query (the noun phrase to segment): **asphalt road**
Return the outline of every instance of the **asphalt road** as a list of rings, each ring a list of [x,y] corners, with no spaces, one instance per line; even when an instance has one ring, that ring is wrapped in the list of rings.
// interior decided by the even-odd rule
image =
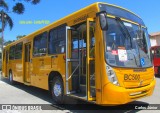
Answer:
[[[8,110],[9,111],[4,110],[0,110],[0,113],[51,113],[55,112],[60,113],[68,112],[85,113],[95,113],[99,112],[108,113],[149,113],[158,113],[160,112],[160,108],[159,110],[138,110],[133,109],[127,110],[108,110],[112,107],[100,107],[96,105],[92,105],[91,103],[91,106],[85,105],[87,106],[76,106],[76,109],[72,109],[75,107],[73,105],[85,103],[86,105],[86,102],[78,100],[73,98],[68,97],[67,96],[66,101],[70,103],[70,106],[62,106],[58,105],[53,102],[52,103],[51,97],[48,91],[43,90],[38,88],[27,86],[18,83],[15,85],[10,85],[7,79],[1,79],[0,82],[0,105],[3,104],[23,104],[23,106],[25,106],[24,104],[36,104],[34,105],[42,104],[47,105],[50,110],[42,110],[44,111],[37,109],[39,110],[16,110],[12,111]],[[160,80],[160,76],[158,77],[156,77],[156,86],[154,92],[152,96],[143,98],[139,100],[135,101],[129,104],[144,104],[149,105],[156,104],[160,104]],[[83,110],[83,108],[87,108],[91,110]],[[126,105],[122,106],[125,107],[129,107]],[[94,110],[92,110],[90,109],[94,108]]]

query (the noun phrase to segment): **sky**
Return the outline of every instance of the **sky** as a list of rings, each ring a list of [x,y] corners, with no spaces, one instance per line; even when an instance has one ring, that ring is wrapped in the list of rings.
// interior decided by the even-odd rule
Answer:
[[[48,23],[51,23],[68,15],[95,2],[104,2],[120,6],[129,10],[140,16],[143,20],[148,29],[148,32],[151,33],[160,31],[160,5],[159,7],[160,1],[158,0],[103,0],[99,1],[95,0],[41,0],[40,4],[34,5],[24,2],[25,4],[25,10],[24,14],[20,15],[11,12],[10,8],[10,13],[7,13],[12,17],[14,24],[13,28],[11,31],[8,26],[5,28],[4,37],[5,41],[12,40],[16,40],[17,35],[26,35],[30,34],[35,31],[48,25]],[[7,4],[8,2],[9,7],[12,7],[14,2],[11,1],[13,0],[6,0]],[[41,21],[43,23],[38,24],[37,21]],[[20,0],[18,1],[22,1],[24,0]]]

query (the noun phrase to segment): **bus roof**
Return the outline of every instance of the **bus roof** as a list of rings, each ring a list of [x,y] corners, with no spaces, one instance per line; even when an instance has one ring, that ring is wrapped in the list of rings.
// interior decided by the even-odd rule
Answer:
[[[116,7],[127,11],[131,13],[140,18],[142,18],[140,16],[129,10],[120,6],[118,6],[116,5],[103,2],[97,2],[98,4],[102,3],[100,4],[106,4],[107,5]]]
[[[132,12],[127,9],[124,8],[116,5],[103,2],[96,2],[94,3],[79,10],[74,12],[71,14],[69,14],[69,15],[62,18],[56,21],[55,21],[48,25],[36,31],[31,33],[32,34],[29,34],[26,36],[20,39],[15,41],[10,44],[9,44],[5,47],[10,46],[17,43],[21,41],[27,37],[31,36],[36,33],[41,31],[42,30],[46,29],[47,28],[48,28],[56,23],[57,23],[65,19],[75,15],[75,14],[79,14],[78,13],[87,9],[91,7],[97,7],[97,9],[99,4],[104,4],[115,7],[125,10],[135,15],[140,18],[139,16]]]

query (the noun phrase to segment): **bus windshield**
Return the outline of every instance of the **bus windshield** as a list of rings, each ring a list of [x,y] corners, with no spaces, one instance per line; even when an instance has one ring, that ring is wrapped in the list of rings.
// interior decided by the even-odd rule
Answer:
[[[109,18],[107,19],[108,23],[108,30],[106,31],[104,31],[105,45],[106,45],[105,54],[106,60],[109,65],[120,67],[128,67],[132,68],[143,67],[151,67],[152,65],[150,58],[150,50],[149,52],[150,44],[148,34],[146,28],[142,28],[141,26],[127,22],[123,21],[119,19],[118,20],[114,18]]]

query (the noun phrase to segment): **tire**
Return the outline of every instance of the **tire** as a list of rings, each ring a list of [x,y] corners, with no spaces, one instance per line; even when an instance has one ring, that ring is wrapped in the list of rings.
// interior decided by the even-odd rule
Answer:
[[[12,72],[9,72],[9,81],[11,85],[14,85],[15,83],[13,80],[13,76]]]
[[[53,78],[52,86],[51,89],[52,87],[51,91],[52,97],[55,102],[59,104],[63,104],[64,102],[64,89],[63,82],[61,78],[62,77],[56,76]]]

